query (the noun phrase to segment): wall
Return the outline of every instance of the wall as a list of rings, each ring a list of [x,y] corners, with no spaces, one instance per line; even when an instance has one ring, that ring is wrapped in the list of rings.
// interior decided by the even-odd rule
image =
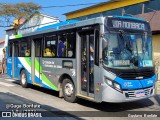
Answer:
[[[4,43],[0,44],[0,65],[1,65],[3,53]],[[0,69],[0,71],[1,71],[1,70]]]
[[[65,14],[67,19],[74,19],[80,17],[89,15],[102,12],[110,10],[116,9],[127,6],[137,4],[143,2],[150,1],[148,0],[118,0],[120,1],[110,2],[106,2],[106,4],[103,4],[97,5],[83,9],[68,13]]]
[[[155,62],[156,65],[159,66],[160,66],[160,34],[156,34],[155,36],[154,34],[152,40],[153,38],[153,45],[152,43],[153,49],[153,58]]]
[[[18,31],[18,34],[24,34],[29,33],[35,31],[39,28],[52,24],[54,24],[60,22],[59,18],[55,17],[50,17],[46,15],[40,14],[41,15],[36,15],[34,16],[28,21],[22,25]]]
[[[8,44],[9,37],[15,35],[15,30],[14,29],[6,31],[5,39],[5,43],[4,47],[6,47]]]

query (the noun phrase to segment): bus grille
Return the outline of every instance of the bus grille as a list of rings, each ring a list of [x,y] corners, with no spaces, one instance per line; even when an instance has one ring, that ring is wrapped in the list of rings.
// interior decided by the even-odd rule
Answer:
[[[154,72],[148,71],[150,72],[144,71],[146,72],[134,72],[130,73],[132,72],[127,73],[126,71],[126,73],[122,73],[117,76],[121,78],[122,78],[126,80],[137,80],[140,76],[143,80],[144,79],[150,78],[154,76]]]
[[[132,98],[136,97],[136,91],[138,91],[140,90],[136,90],[134,91],[125,91],[125,96],[128,98]],[[143,89],[145,93],[145,96],[149,96],[153,94],[153,87],[149,88]]]

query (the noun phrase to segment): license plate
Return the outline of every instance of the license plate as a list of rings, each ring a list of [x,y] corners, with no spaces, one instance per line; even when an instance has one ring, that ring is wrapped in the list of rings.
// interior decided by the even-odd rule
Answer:
[[[143,90],[141,91],[136,91],[135,95],[136,93],[136,97],[141,97],[145,96],[145,92]]]

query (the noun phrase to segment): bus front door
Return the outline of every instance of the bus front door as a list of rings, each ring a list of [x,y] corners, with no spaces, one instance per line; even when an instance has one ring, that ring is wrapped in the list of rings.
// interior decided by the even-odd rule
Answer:
[[[32,49],[32,53],[35,53],[33,54],[32,55],[32,61],[34,61],[32,64],[32,73],[34,73],[32,77],[32,81],[34,85],[35,84],[41,86],[41,82],[42,84],[41,80],[42,68],[40,62],[41,64],[41,59],[42,53],[41,55],[42,50],[41,52],[42,48],[41,50],[42,46],[42,38],[37,38],[33,40]]]
[[[94,54],[95,50],[94,45],[95,47],[94,36],[94,31],[87,31],[89,32],[84,32],[80,33],[81,43],[81,94],[86,96],[91,97],[93,98],[94,96]]]

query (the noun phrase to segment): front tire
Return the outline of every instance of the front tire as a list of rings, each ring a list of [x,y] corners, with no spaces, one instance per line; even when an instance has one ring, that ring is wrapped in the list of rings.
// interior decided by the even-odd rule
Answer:
[[[28,86],[28,82],[26,72],[25,70],[22,70],[20,76],[20,83],[23,88],[27,88]]]
[[[62,88],[64,99],[69,102],[73,102],[72,103],[77,101],[76,92],[75,87],[73,83],[70,79],[67,78],[63,80],[62,84]]]

